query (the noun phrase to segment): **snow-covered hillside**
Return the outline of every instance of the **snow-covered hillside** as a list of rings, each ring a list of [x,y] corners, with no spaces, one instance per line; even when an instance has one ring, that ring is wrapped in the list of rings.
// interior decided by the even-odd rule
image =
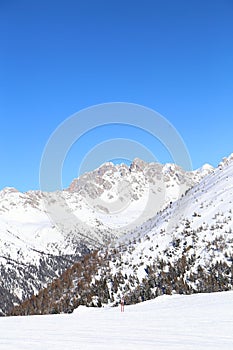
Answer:
[[[38,296],[21,305],[13,311],[14,315],[22,314],[70,312],[80,305],[116,305],[123,294],[127,303],[131,304],[154,298],[162,294],[190,294],[200,292],[213,292],[231,290],[233,285],[233,154],[220,164],[218,168],[204,178],[183,196],[155,216],[118,239],[114,244],[88,255],[79,263],[67,270],[65,274],[46,289],[41,291]]]
[[[145,264],[150,262],[146,257],[151,255],[151,247],[156,247],[156,254],[166,261],[171,263],[177,260],[178,257],[182,257],[182,253],[186,251],[188,258],[194,255],[198,258],[197,262],[204,266],[214,257],[215,261],[227,261],[232,262],[229,256],[233,256],[233,154],[229,158],[225,158],[214,171],[187,192],[185,196],[173,203],[160,214],[149,220],[129,235],[119,239],[119,245],[127,244],[136,237],[140,237],[140,243],[135,246],[134,254],[129,254],[136,259],[143,254]],[[127,250],[125,254],[127,259]]]
[[[162,165],[154,163],[148,164],[136,158],[130,167],[106,163],[96,170],[73,181],[68,190],[49,193],[38,191],[30,191],[26,193],[21,193],[12,188],[6,188],[0,192],[0,291],[3,296],[0,301],[0,312],[4,312],[20,301],[35,293],[74,262],[84,253],[93,248],[99,248],[119,237],[126,232],[130,232],[137,225],[141,225],[148,219],[177,199],[202,178],[213,170],[209,165],[193,172],[186,172],[173,164]]]
[[[157,349],[188,350],[229,350],[233,348],[233,319],[232,315],[233,303],[233,292],[224,292],[208,294],[198,294],[190,296],[162,296],[154,300],[135,305],[125,307],[125,312],[121,313],[119,308],[102,308],[98,309],[79,307],[73,314],[65,315],[59,315],[0,318],[1,337],[0,342],[0,349],[5,350],[34,350],[38,349],[75,350],[101,349],[132,350]]]
[[[162,212],[139,227],[128,235],[120,238],[117,250],[115,246],[111,252],[115,252],[114,259],[110,261],[109,268],[116,275],[128,277],[122,280],[122,284],[117,290],[115,298],[121,293],[130,294],[128,298],[132,300],[132,289],[136,289],[133,298],[144,299],[152,298],[162,293],[170,293],[174,291],[184,293],[225,290],[233,288],[233,154],[223,160],[215,171],[207,176],[191,189],[181,198],[172,204]],[[136,276],[137,280],[136,286],[132,288],[131,276]]]

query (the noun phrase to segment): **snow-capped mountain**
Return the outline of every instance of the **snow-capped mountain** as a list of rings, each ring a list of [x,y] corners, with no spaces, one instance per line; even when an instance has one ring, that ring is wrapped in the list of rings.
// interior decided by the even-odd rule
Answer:
[[[93,172],[85,174],[79,178],[74,180],[67,190],[50,193],[38,191],[30,191],[26,193],[21,193],[12,188],[6,188],[0,192],[0,292],[2,296],[0,303],[0,312],[4,312],[20,301],[35,293],[74,262],[78,260],[81,255],[91,249],[103,246],[140,225],[179,198],[189,189],[202,178],[213,171],[212,166],[205,166],[197,171],[186,172],[179,167],[173,164],[146,163],[139,159],[135,159],[131,166],[121,165],[105,164]]]
[[[29,300],[14,310],[12,314],[23,314],[69,312],[81,304],[90,306],[107,304],[114,305],[118,303],[123,294],[127,303],[136,303],[143,300],[150,299],[162,294],[171,294],[175,293],[186,294],[201,292],[213,292],[233,289],[233,155],[223,160],[216,169],[207,175],[180,198],[167,206],[164,210],[124,235],[104,249],[92,252],[63,273],[60,279],[56,280],[33,299],[33,303]]]
[[[76,194],[82,198],[82,211],[88,204],[88,210],[92,209],[92,218],[94,227],[98,221],[111,229],[118,230],[120,234],[128,229],[130,230],[150,218],[163,209],[170,203],[178,199],[190,188],[206,175],[213,171],[213,167],[207,164],[200,169],[190,172],[186,172],[175,164],[170,164],[162,165],[158,163],[148,163],[136,158],[129,168],[126,164],[114,165],[111,163],[106,163],[96,170],[90,173],[85,174],[79,178],[74,180],[67,190]]]

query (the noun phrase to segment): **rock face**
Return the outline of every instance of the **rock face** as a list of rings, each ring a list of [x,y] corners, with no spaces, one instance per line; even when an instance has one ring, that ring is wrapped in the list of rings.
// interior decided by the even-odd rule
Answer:
[[[179,198],[190,188],[201,180],[205,176],[213,171],[212,167],[207,165],[196,171],[186,172],[176,165],[172,164],[162,165],[158,163],[147,163],[139,159],[135,159],[129,168],[124,164],[115,166],[111,163],[106,163],[96,170],[90,173],[85,174],[73,181],[67,191],[71,193],[75,193],[82,198],[83,202],[87,203],[92,210],[96,219],[102,221],[111,228],[118,229],[128,229],[136,226],[153,216],[172,202]],[[101,212],[108,215],[103,216]]]
[[[20,193],[16,189],[6,188],[0,191],[0,302],[0,313],[4,314],[15,304],[35,293],[79,259],[84,254],[94,248],[98,249],[139,227],[147,220],[152,217],[182,196],[205,176],[214,170],[210,167],[205,167],[199,170],[191,172],[186,172],[174,164],[163,165],[156,163],[146,163],[138,158],[130,166],[107,163],[92,172],[83,175],[73,181],[67,190],[48,193],[37,191],[30,191],[26,193]]]

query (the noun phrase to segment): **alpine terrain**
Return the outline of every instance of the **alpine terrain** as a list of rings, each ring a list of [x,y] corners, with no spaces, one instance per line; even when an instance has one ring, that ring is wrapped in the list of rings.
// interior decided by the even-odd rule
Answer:
[[[161,166],[142,163],[144,167],[135,168],[134,164],[128,170],[128,179],[131,179],[133,167],[140,180],[138,182],[146,180],[146,184],[154,179],[155,187],[159,176],[150,177],[145,175],[148,169],[159,167],[161,176],[169,179],[165,182],[167,203],[162,205],[161,210],[145,220],[146,214],[141,215],[144,221],[134,227],[127,224],[125,232],[119,230],[119,226],[115,228],[117,235],[102,247],[89,249],[89,253],[84,255],[69,268],[63,272],[59,279],[55,279],[37,294],[10,311],[10,315],[20,315],[71,312],[80,305],[94,306],[109,305],[118,305],[123,294],[127,305],[154,298],[163,294],[189,294],[201,292],[214,292],[232,289],[233,281],[233,223],[232,219],[233,173],[233,155],[223,160],[215,170],[205,166],[202,170],[186,174],[174,165]],[[80,179],[80,185],[76,179],[65,194],[70,195],[75,190],[75,195],[84,196],[89,186],[93,189],[97,187],[103,188],[103,181],[95,178],[88,183],[88,179],[92,178],[93,174],[89,174]],[[108,164],[104,166],[111,170],[101,174],[104,181],[107,175],[114,180],[110,188],[114,188],[116,175],[120,174],[113,165]],[[109,217],[101,211],[97,213],[102,220],[100,226],[106,227]],[[145,197],[139,195],[140,186],[136,186],[138,196],[131,200],[133,205]],[[178,191],[179,195],[175,200],[174,194],[181,182],[186,191]],[[155,196],[157,192],[153,186],[148,188]],[[107,188],[107,192],[100,192],[98,196],[111,194]],[[135,180],[131,180],[129,188],[131,192]],[[189,179],[189,190],[184,184]],[[85,190],[81,191],[83,179]],[[109,233],[113,233],[108,225]],[[136,211],[132,211],[132,218]]]
[[[0,314],[6,314],[12,307],[36,293],[83,256],[94,249],[99,249],[139,226],[162,210],[171,202],[176,200],[208,173],[213,171],[212,167],[206,166],[199,170],[187,173],[177,166],[172,164],[163,165],[155,163],[148,164],[139,159],[135,159],[131,166],[122,165],[104,164],[95,171],[83,175],[73,181],[67,190],[48,193],[37,191],[30,191],[22,194],[13,188],[5,188],[0,193]]]

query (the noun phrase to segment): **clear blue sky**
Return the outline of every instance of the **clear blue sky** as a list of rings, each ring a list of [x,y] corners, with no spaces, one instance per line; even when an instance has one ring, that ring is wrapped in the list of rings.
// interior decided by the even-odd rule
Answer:
[[[181,135],[188,149],[195,169],[207,162],[216,166],[222,157],[233,153],[233,0],[142,0],[81,0],[65,0],[61,1],[45,0],[0,0],[0,101],[1,133],[0,142],[1,158],[0,189],[6,186],[13,186],[22,191],[39,188],[39,170],[41,156],[46,143],[51,134],[60,123],[75,112],[95,104],[117,101],[137,103],[156,110],[170,121]],[[100,142],[110,137],[125,137],[126,130],[109,131],[101,127],[98,134],[93,134],[82,143],[80,154],[77,147],[68,155],[64,178],[65,187],[75,177],[81,153],[89,152],[90,141]],[[164,151],[158,150],[156,156],[163,163],[170,160]],[[146,136],[141,135],[138,141],[147,144]]]

